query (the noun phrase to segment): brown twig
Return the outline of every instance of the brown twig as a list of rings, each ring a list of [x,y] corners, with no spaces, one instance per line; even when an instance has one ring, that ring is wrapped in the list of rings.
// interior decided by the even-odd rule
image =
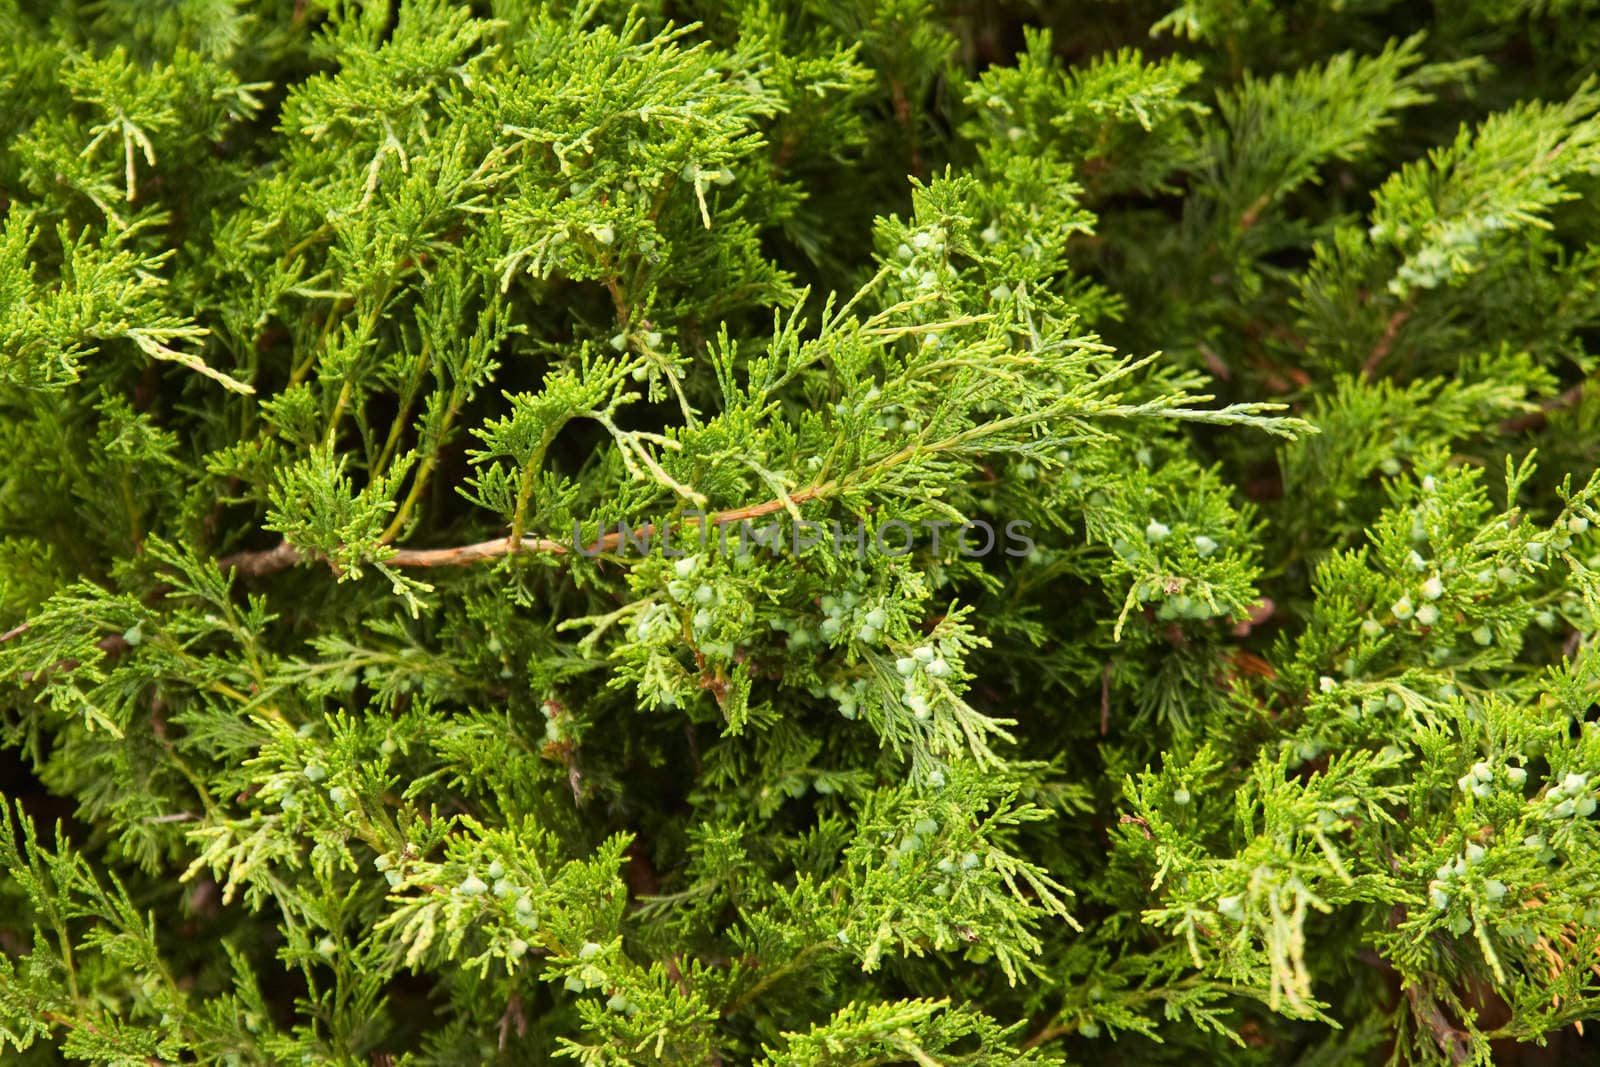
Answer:
[[[510,1032],[514,1029],[519,1038],[526,1035],[527,1021],[519,993],[514,992],[510,995],[505,1009],[498,1023],[498,1048],[501,1052],[506,1049]]]
[[[54,1025],[74,1029],[81,1029],[94,1036],[103,1038],[107,1037],[106,1033],[88,1020],[75,1019],[61,1012],[50,1010],[46,1010],[41,1013],[41,1018]],[[147,1056],[144,1062],[151,1067],[163,1067],[168,1062],[154,1056]]]
[[[1112,672],[1112,662],[1108,661],[1103,667],[1101,682],[1100,707],[1100,733],[1102,737],[1107,735],[1109,730],[1110,708],[1110,688]]]
[[[1262,212],[1272,203],[1272,191],[1267,191],[1258,196],[1241,214],[1238,220],[1238,230],[1244,231],[1252,228],[1259,219]]]
[[[1424,998],[1422,991],[1416,985],[1408,985],[1406,991],[1414,1018],[1425,1025],[1442,1052],[1452,1064],[1466,1064],[1472,1062],[1472,1055],[1470,1035],[1456,1026],[1445,1015],[1431,997]]]
[[[1499,427],[1502,433],[1512,434],[1542,427],[1547,422],[1551,412],[1576,406],[1581,402],[1583,395],[1583,384],[1579,383],[1557,396],[1540,401],[1538,410],[1529,412],[1502,421]]]
[[[1027,1038],[1020,1047],[1020,1050],[1026,1052],[1040,1045],[1072,1033],[1074,1028],[1062,1025],[1052,1025],[1044,1028]]]
[[[529,553],[568,554],[574,546],[550,539],[522,539],[515,543],[509,536],[470,544],[434,549],[400,549],[383,561],[387,566],[416,568],[470,565],[511,555]],[[232,570],[245,577],[258,577],[313,559],[286,541],[270,549],[235,553],[219,558],[216,564],[225,571]],[[832,486],[814,485],[783,498],[777,498],[749,506],[713,513],[703,519],[689,520],[679,525],[721,526],[774,513],[824,495]],[[615,531],[582,550],[595,555],[617,549],[622,542],[622,531]],[[651,524],[630,533],[651,539],[661,528]]]
[[[43,671],[35,672],[23,672],[20,677],[23,684],[30,684],[57,672],[74,670],[80,665],[80,661],[73,659],[62,659]],[[130,648],[130,644],[122,635],[110,635],[97,642],[96,647],[108,656],[116,656]],[[20,627],[18,632],[26,628]]]
[[[1407,303],[1391,314],[1382,334],[1369,355],[1362,368],[1363,379],[1371,381],[1378,367],[1391,352],[1399,330],[1413,313],[1415,302],[1414,295]]]

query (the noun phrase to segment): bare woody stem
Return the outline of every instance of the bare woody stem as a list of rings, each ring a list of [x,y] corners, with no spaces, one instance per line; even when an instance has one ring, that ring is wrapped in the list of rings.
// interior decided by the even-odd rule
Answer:
[[[1372,381],[1379,367],[1392,351],[1400,329],[1414,312],[1417,294],[1413,294],[1405,303],[1391,314],[1380,337],[1369,354],[1362,368],[1362,378],[1366,381]]]
[[[470,565],[520,553],[566,554],[574,547],[552,539],[515,539],[510,536],[470,544],[434,549],[400,549],[382,561],[389,566],[414,568]],[[781,498],[685,520],[674,528],[703,525],[719,526],[768,515],[826,495],[837,487],[833,482],[811,486]],[[270,549],[235,553],[218,559],[217,565],[225,571],[231,570],[246,578],[267,575],[313,558],[285,541]],[[597,554],[619,548],[622,534],[618,531],[604,536],[586,550]],[[653,536],[658,528],[653,524],[633,533]]]

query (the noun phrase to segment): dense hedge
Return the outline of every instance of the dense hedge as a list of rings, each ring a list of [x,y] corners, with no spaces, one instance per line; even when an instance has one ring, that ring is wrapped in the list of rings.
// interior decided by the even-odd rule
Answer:
[[[1600,17],[1583,0],[1425,5],[1374,0],[961,5],[922,0],[652,2],[0,1],[0,1051],[6,1063],[693,1064],[1426,1064],[1586,1062],[1581,1023],[1600,1007],[1600,540],[1592,345],[1600,330]]]

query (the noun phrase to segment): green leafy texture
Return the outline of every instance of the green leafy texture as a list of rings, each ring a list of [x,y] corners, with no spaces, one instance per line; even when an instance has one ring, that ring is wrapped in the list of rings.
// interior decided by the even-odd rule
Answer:
[[[0,1057],[23,1063],[1141,1064],[1424,1064],[1583,1061],[1575,1026],[1597,1015],[1600,562],[1591,370],[1600,270],[1592,4],[966,5],[900,0],[649,3],[413,1],[0,4],[0,779]]]

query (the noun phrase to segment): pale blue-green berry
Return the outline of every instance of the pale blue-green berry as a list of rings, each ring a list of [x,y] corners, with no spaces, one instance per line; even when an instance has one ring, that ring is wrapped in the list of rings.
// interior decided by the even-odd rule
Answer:
[[[1242,897],[1237,895],[1225,895],[1218,899],[1218,910],[1221,915],[1236,922],[1242,922],[1245,917]]]
[[[603,950],[601,945],[595,942],[588,941],[581,945],[577,955],[578,959],[587,961],[594,958],[600,954]]]
[[[1174,803],[1180,806],[1187,806],[1190,802],[1191,796],[1188,790],[1181,786],[1174,790],[1172,797]]]
[[[484,882],[475,875],[470,874],[457,886],[457,891],[461,896],[476,897],[487,891],[488,887]]]
[[[1152,542],[1160,542],[1170,535],[1170,528],[1157,520],[1152,519],[1147,525],[1145,532],[1146,538]]]
[[[1397,618],[1403,620],[1411,618],[1414,612],[1412,604],[1408,596],[1403,596],[1391,606],[1391,612]]]
[[[527,953],[529,946],[527,942],[519,938],[512,940],[508,946],[508,952],[511,957],[515,959],[520,959]]]
[[[1444,587],[1440,577],[1432,576],[1423,583],[1422,590],[1423,596],[1430,600],[1437,600],[1441,598],[1444,592]]]
[[[1432,626],[1438,622],[1440,614],[1437,608],[1431,603],[1418,608],[1416,612],[1416,619],[1422,626]]]

